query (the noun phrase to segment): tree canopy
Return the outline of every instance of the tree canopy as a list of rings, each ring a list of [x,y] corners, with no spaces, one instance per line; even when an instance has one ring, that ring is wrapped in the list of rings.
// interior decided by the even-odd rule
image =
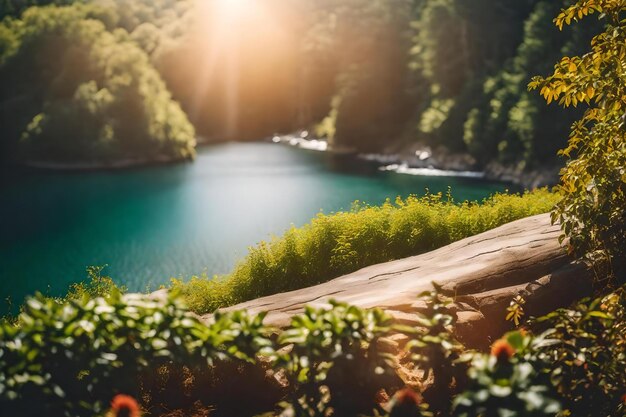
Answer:
[[[184,159],[194,157],[195,131],[177,102],[172,100],[171,95],[159,74],[151,64],[148,55],[132,41],[128,33],[120,29],[107,30],[107,23],[112,25],[112,14],[105,7],[76,4],[69,7],[39,7],[27,9],[19,20],[5,19],[0,30],[2,50],[0,73],[1,118],[4,138],[26,159],[62,161],[66,162],[91,161],[99,162],[129,158],[143,160],[164,159]]]
[[[0,29],[0,113],[5,131],[4,146],[31,156],[36,153],[73,159],[101,159],[160,154],[184,158],[193,155],[194,131],[208,139],[256,139],[279,132],[313,128],[317,134],[326,136],[334,146],[376,153],[391,147],[419,143],[470,153],[483,166],[493,161],[529,168],[558,163],[554,153],[565,144],[568,127],[582,112],[577,109],[567,112],[545,107],[539,97],[526,91],[526,81],[535,73],[547,73],[559,56],[580,54],[603,22],[588,22],[560,31],[549,22],[569,0],[478,1],[471,4],[458,0],[308,0],[252,2],[236,11],[223,0],[108,0],[90,1],[50,0],[3,0]],[[63,19],[64,24],[50,24],[52,19]]]

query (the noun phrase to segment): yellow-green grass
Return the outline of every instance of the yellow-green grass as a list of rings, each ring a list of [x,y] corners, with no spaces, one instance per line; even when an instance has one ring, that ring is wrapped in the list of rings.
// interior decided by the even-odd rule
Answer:
[[[545,188],[522,194],[496,194],[480,202],[466,202],[458,204],[440,194],[389,201],[381,206],[366,206],[356,203],[350,211],[318,215],[309,223],[299,228],[293,227],[284,234],[250,248],[249,253],[235,267],[231,274],[219,277],[197,276],[186,282],[175,278],[172,282],[172,289],[180,291],[190,309],[200,314],[259,297],[318,284],[369,265],[420,254],[521,218],[550,211],[560,197]]]

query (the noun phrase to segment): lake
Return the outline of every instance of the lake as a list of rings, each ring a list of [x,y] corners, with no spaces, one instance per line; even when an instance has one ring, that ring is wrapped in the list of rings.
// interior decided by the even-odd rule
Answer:
[[[505,185],[464,178],[404,175],[391,172],[350,173],[333,170],[327,154],[268,143],[230,143],[200,148],[197,159],[192,163],[110,172],[70,173],[36,171],[3,173],[0,190],[0,295],[3,300],[9,297],[18,305],[24,296],[39,291],[52,295],[64,294],[70,283],[84,280],[87,265],[109,265],[105,272],[132,290],[156,289],[159,285],[168,283],[170,277],[185,277],[206,272],[210,275],[228,273],[237,260],[245,255],[248,247],[273,235],[278,235],[293,224],[297,226],[305,224],[320,211],[327,213],[349,209],[355,199],[375,205],[400,195],[422,194],[427,186],[432,192],[445,191],[451,185],[455,199],[479,200],[496,191],[505,190]]]

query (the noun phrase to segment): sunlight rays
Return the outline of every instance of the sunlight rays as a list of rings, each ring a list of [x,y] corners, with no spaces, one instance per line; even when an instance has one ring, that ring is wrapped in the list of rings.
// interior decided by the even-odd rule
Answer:
[[[197,112],[202,107],[201,103],[205,92],[210,89],[216,89],[221,92],[225,105],[226,130],[224,134],[228,137],[236,136],[240,113],[239,93],[240,63],[240,45],[243,35],[251,33],[260,27],[270,24],[270,17],[261,2],[257,0],[212,0],[201,2],[198,18],[201,34],[209,39],[198,62],[200,69],[196,83],[196,92],[191,109],[192,118],[201,117]],[[223,77],[215,77],[221,70]],[[216,83],[216,79],[222,79],[222,83]]]

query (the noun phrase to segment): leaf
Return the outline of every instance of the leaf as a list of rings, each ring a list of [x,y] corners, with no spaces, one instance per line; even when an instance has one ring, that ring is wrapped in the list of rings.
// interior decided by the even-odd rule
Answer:
[[[604,312],[598,311],[590,311],[587,315],[591,317],[593,317],[605,319],[612,319],[614,318]]]

